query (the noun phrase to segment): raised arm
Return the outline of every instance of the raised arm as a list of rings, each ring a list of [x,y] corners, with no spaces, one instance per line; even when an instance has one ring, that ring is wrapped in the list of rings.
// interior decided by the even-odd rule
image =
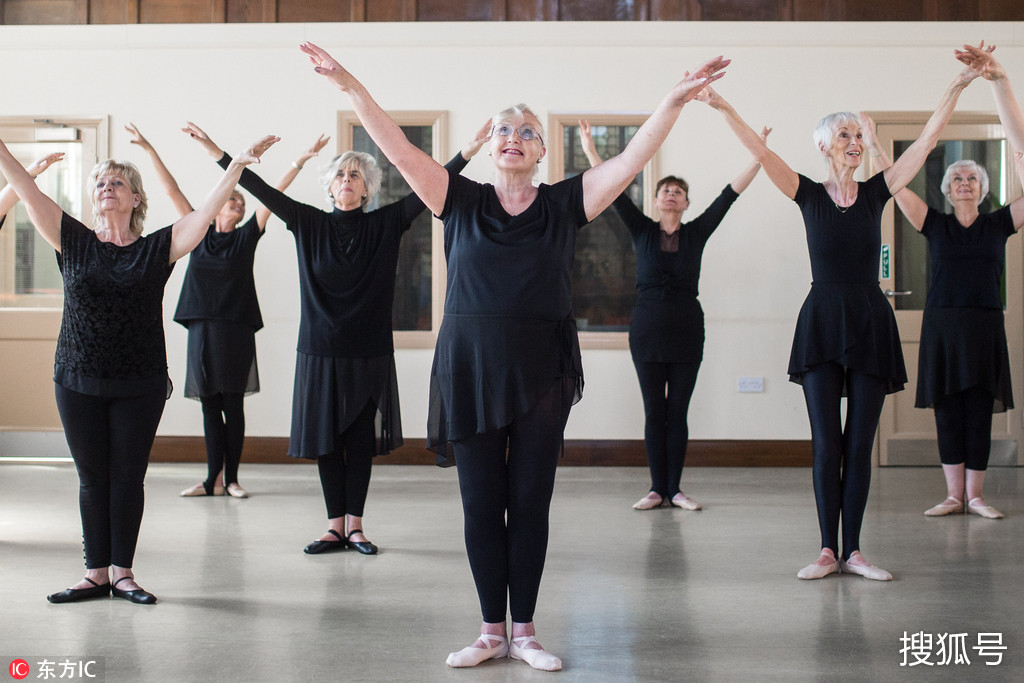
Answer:
[[[767,147],[765,139],[754,131],[739,115],[731,104],[712,88],[708,87],[698,94],[697,98],[722,114],[727,124],[744,146],[765,171],[769,178],[784,195],[791,199],[795,198],[799,185],[799,178],[796,172],[774,152]]]
[[[176,181],[161,159],[153,146],[139,131],[132,122],[124,127],[131,137],[130,142],[141,147],[149,156],[162,186],[165,192],[171,200],[179,217],[183,216],[191,212],[193,208],[179,187]]]
[[[579,127],[582,150],[592,168],[600,165],[603,161],[598,153],[596,146],[593,140],[590,123],[586,120],[579,120]]]
[[[583,173],[583,191],[584,207],[587,218],[592,220],[611,204],[648,162],[663,143],[685,104],[696,96],[701,89],[724,75],[723,70],[731,61],[719,56],[706,61],[695,69],[693,73],[687,72],[684,77],[665,97],[652,114],[639,129],[620,154]]]
[[[362,84],[325,51],[308,41],[299,47],[308,56],[316,71],[349,97],[350,103],[367,132],[384,154],[399,171],[413,190],[436,216],[442,212],[447,194],[448,182],[448,173],[442,165],[409,141],[399,127],[380,107]]]
[[[892,161],[888,154],[882,147],[877,135],[877,127],[875,121],[863,111],[859,113],[864,145],[868,150],[873,162],[872,172],[883,171],[892,165]],[[927,204],[911,190],[905,187],[893,195],[895,200],[901,211],[913,227],[920,232],[923,228],[928,208]]]
[[[749,185],[757,174],[761,167],[760,161],[754,160],[731,183],[731,187],[737,194],[741,194]],[[761,140],[766,144],[767,137],[773,129],[767,127],[763,127],[760,136]]]
[[[1011,215],[1015,230],[1018,231],[1024,226],[1024,195],[1011,203]],[[1013,155],[1018,178],[1024,185],[1024,153],[1014,151]]]
[[[274,187],[280,192],[284,192],[290,185],[307,162],[318,155],[319,151],[328,143],[330,136],[320,135],[315,142],[296,159],[281,177]],[[261,204],[255,212],[258,227],[260,231],[264,230],[272,212],[265,206]]]
[[[64,152],[55,152],[43,156],[32,163],[25,169],[34,180],[37,177],[54,163],[64,158]],[[10,210],[19,200],[19,198],[12,185],[8,184],[0,192],[0,217],[6,215]]]
[[[55,250],[60,251],[60,229],[62,209],[38,188],[33,177],[16,159],[4,143],[0,139],[0,170],[7,179],[12,191],[25,203],[30,219],[38,232]]]
[[[172,227],[170,262],[174,262],[195,248],[202,239],[209,225],[233,191],[245,166],[258,162],[263,153],[280,139],[275,136],[266,136],[234,158],[223,175],[198,208],[175,222]]]
[[[929,119],[919,137],[884,172],[886,182],[891,193],[895,194],[909,183],[922,167],[928,155],[935,147],[942,132],[950,118],[961,93],[982,72],[968,65],[958,74],[947,88],[938,106]]]
[[[980,72],[982,77],[989,82],[992,88],[998,114],[1012,148],[1016,150],[1024,150],[1024,113],[1016,99],[1005,70],[992,54],[993,46],[985,47],[983,42],[978,47],[965,45],[963,51],[956,51],[957,58],[969,67]]]

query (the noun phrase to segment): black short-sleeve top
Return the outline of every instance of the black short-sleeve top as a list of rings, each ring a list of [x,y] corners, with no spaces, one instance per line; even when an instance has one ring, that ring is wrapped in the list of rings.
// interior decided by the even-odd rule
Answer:
[[[173,268],[170,262],[171,226],[143,236],[127,246],[119,246],[99,240],[92,230],[65,213],[61,222],[61,249],[56,258],[64,281],[64,307],[55,356],[54,382],[81,393],[109,396],[128,396],[166,389],[168,383],[162,307],[165,284]]]
[[[929,207],[921,232],[928,240],[931,268],[931,282],[926,301],[926,307],[972,307],[1002,309],[1001,290],[1001,279],[1004,267],[1006,239],[1015,233],[1010,207],[1006,206],[991,213],[980,214],[971,226],[963,227],[953,214],[943,214]]]
[[[256,331],[263,327],[253,274],[253,269],[256,247],[263,233],[254,214],[250,219],[230,232],[218,232],[212,224],[202,241],[190,254],[189,261],[174,317],[175,321],[187,327],[191,320],[224,320],[244,325]]]
[[[571,271],[577,229],[587,223],[583,202],[582,175],[551,185],[540,184],[535,201],[516,217],[506,213],[492,185],[478,183],[449,172],[449,187],[442,215],[448,272],[444,321],[438,335],[431,380],[431,406],[428,424],[428,446],[443,450],[445,443],[508,425],[515,417],[528,411],[559,378],[573,380],[576,397],[582,392],[582,375],[577,334],[572,318]]]
[[[297,350],[302,353],[326,357],[369,358],[393,353],[392,314],[396,272],[401,237],[426,205],[413,193],[396,202],[368,212],[362,209],[325,211],[292,199],[266,183],[249,169],[244,169],[239,183],[284,222],[296,241],[300,286],[300,323]],[[469,163],[458,154],[447,166],[457,172]],[[225,166],[231,161],[226,155],[218,162]]]

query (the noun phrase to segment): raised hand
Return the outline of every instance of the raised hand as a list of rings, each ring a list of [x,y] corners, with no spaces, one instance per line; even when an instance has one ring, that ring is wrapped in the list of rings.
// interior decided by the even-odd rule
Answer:
[[[986,80],[992,81],[1004,78],[1006,73],[1002,66],[992,54],[996,46],[985,46],[983,40],[978,46],[964,45],[964,50],[954,50],[956,58],[973,72],[977,73]]]
[[[766,126],[762,128],[760,135],[762,142],[766,142],[768,135],[772,132],[773,128],[767,127]]]
[[[328,78],[342,91],[347,91],[359,83],[342,65],[323,49],[310,42],[300,44],[300,50],[309,56],[310,61],[314,66],[315,72]]]
[[[263,137],[235,157],[232,161],[232,163],[243,165],[257,164],[260,163],[261,156],[273,145],[279,141],[281,137],[270,135]]]
[[[671,94],[680,105],[693,99],[708,85],[724,76],[724,70],[732,61],[721,56],[717,56],[704,62],[694,70],[685,72],[683,80],[676,85]]]
[[[196,141],[212,156],[217,159],[223,156],[223,150],[213,142],[205,132],[195,124],[191,122],[186,122],[186,126],[181,129],[191,138]]]
[[[63,159],[66,153],[62,152],[55,152],[47,154],[31,163],[26,170],[32,178],[36,178],[53,164]]]
[[[331,137],[321,134],[309,149],[305,151],[300,155],[295,163],[300,168],[310,159],[318,155],[319,151],[323,149],[329,141]]]
[[[464,159],[469,160],[475,155],[490,138],[490,134],[492,129],[492,121],[489,117],[475,134],[473,138],[462,148],[461,153]]]
[[[138,145],[144,150],[148,152],[152,150],[153,148],[146,138],[140,133],[135,124],[130,122],[130,123],[124,126],[124,128],[130,135],[130,143]]]

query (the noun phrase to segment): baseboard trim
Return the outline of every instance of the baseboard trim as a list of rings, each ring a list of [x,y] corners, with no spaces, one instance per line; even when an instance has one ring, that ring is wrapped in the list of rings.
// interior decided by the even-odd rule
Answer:
[[[728,467],[810,467],[812,463],[810,440],[690,440],[686,460],[687,467],[713,466]],[[561,466],[647,466],[643,440],[566,440]],[[205,448],[203,437],[162,436],[156,438],[150,457],[150,462],[205,462]],[[288,439],[283,437],[246,437],[243,463],[307,463],[311,461],[287,457]],[[388,455],[375,459],[376,465],[435,465],[435,454],[425,449],[425,439],[407,439],[405,445]]]

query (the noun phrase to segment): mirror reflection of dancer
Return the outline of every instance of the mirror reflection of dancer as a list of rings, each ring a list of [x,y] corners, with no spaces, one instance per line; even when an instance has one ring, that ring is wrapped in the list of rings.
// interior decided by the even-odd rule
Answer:
[[[813,282],[798,318],[788,372],[791,380],[803,386],[811,429],[814,487],[822,549],[817,561],[797,572],[800,579],[819,579],[841,570],[876,580],[891,580],[891,573],[870,564],[860,552],[860,533],[870,485],[872,445],[886,394],[902,390],[907,379],[895,316],[878,283],[881,214],[886,202],[918,173],[949,119],[961,93],[980,73],[967,67],[952,81],[919,137],[891,167],[862,183],[853,180],[865,149],[859,116],[843,111],[823,118],[814,132],[815,142],[827,165],[828,180],[818,184],[795,172],[744,122],[729,103],[709,88],[708,104],[721,112],[740,140],[760,162],[774,184],[800,207],[804,218]],[[845,425],[841,417],[841,397],[847,396]],[[839,552],[840,518],[842,522],[842,556]]]
[[[1006,241],[1024,226],[1024,197],[990,213],[979,213],[979,206],[988,194],[989,180],[985,168],[971,160],[959,160],[947,167],[940,189],[954,211],[948,215],[931,208],[907,187],[893,196],[911,225],[928,239],[931,281],[923,313],[915,407],[934,408],[939,450],[948,496],[923,514],[934,517],[966,512],[992,519],[1003,518],[1003,514],[984,500],[983,488],[991,447],[992,414],[1013,408],[1009,356],[1005,332],[1001,287]],[[1001,121],[1014,149],[1024,149],[1024,119],[1003,68],[982,44],[957,51],[958,58],[991,83]],[[862,122],[868,143],[885,168],[890,162],[875,136],[874,122],[862,113]],[[1014,153],[1019,178],[1024,178],[1024,163],[1019,150]]]
[[[480,184],[449,172],[409,142],[401,130],[357,80],[326,52],[308,42],[302,47],[319,73],[346,94],[368,133],[432,211],[444,221],[448,276],[445,315],[439,334],[432,373],[428,443],[446,457],[449,441],[454,452],[464,509],[466,546],[483,616],[480,638],[447,658],[449,667],[469,667],[507,654],[543,671],[561,669],[561,659],[543,649],[535,637],[533,618],[547,547],[549,510],[558,455],[570,406],[583,387],[577,335],[571,315],[571,267],[576,231],[610,205],[661,145],[685,104],[706,83],[719,77],[728,60],[711,59],[672,89],[622,154],[572,179],[538,187],[531,182],[545,151],[542,123],[525,104],[512,107],[492,117],[488,150],[495,167],[495,184]],[[511,645],[505,635],[508,610],[513,621]]]
[[[47,598],[52,604],[113,596],[141,604],[155,604],[156,598],[135,582],[132,566],[144,505],[143,484],[150,451],[169,390],[163,326],[162,302],[165,284],[175,263],[199,243],[245,166],[256,161],[277,139],[269,135],[235,158],[199,208],[164,229],[142,235],[147,203],[139,173],[133,165],[109,160],[97,164],[91,175],[94,228],[90,229],[67,214],[35,185],[33,179],[0,141],[0,169],[22,199],[38,232],[56,251],[64,283],[63,317],[56,350],[54,378],[57,406],[80,481],[79,496],[87,572],[84,580]]]
[[[255,251],[270,216],[270,210],[260,206],[244,224],[245,198],[235,189],[211,224],[199,245],[191,252],[174,319],[188,329],[185,396],[201,402],[204,420],[204,433],[208,470],[207,479],[182,491],[180,495],[188,497],[227,494],[236,498],[245,498],[249,495],[237,482],[245,435],[244,396],[260,391],[254,335],[263,326],[253,275]],[[131,142],[142,148],[150,158],[162,186],[178,213],[183,216],[192,211],[191,205],[153,146],[132,123],[125,127],[131,136]],[[322,136],[299,157],[278,181],[278,189],[285,190],[295,178],[304,163],[316,155],[329,139]],[[224,153],[206,137],[201,144],[218,159]]]
[[[702,256],[705,245],[737,198],[749,185],[760,169],[760,164],[754,160],[733,180],[701,215],[684,225],[680,220],[690,204],[688,197],[689,185],[681,178],[669,175],[658,181],[654,201],[660,220],[648,219],[624,192],[612,204],[630,232],[636,253],[637,300],[631,315],[629,334],[630,349],[641,389],[645,413],[645,447],[652,481],[650,492],[632,506],[638,510],[654,509],[668,502],[673,506],[689,510],[700,510],[704,506],[681,492],[680,485],[688,442],[687,414],[703,355],[704,341],[704,313],[697,298]],[[580,121],[580,135],[583,150],[592,168],[602,163],[592,136],[589,121]],[[761,134],[764,140],[771,131],[765,127]]]
[[[240,185],[285,223],[295,237],[299,271],[300,315],[288,456],[316,460],[327,512],[329,530],[303,548],[307,555],[352,549],[367,556],[378,553],[378,547],[367,539],[363,530],[363,517],[374,455],[388,453],[403,443],[392,330],[392,310],[400,240],[426,206],[414,193],[370,212],[365,210],[380,189],[382,173],[372,155],[348,150],[330,161],[320,178],[330,208],[329,212],[294,200],[250,172],[241,174]],[[448,164],[459,172],[484,142],[481,134]],[[229,159],[192,123],[188,132],[224,165]]]

